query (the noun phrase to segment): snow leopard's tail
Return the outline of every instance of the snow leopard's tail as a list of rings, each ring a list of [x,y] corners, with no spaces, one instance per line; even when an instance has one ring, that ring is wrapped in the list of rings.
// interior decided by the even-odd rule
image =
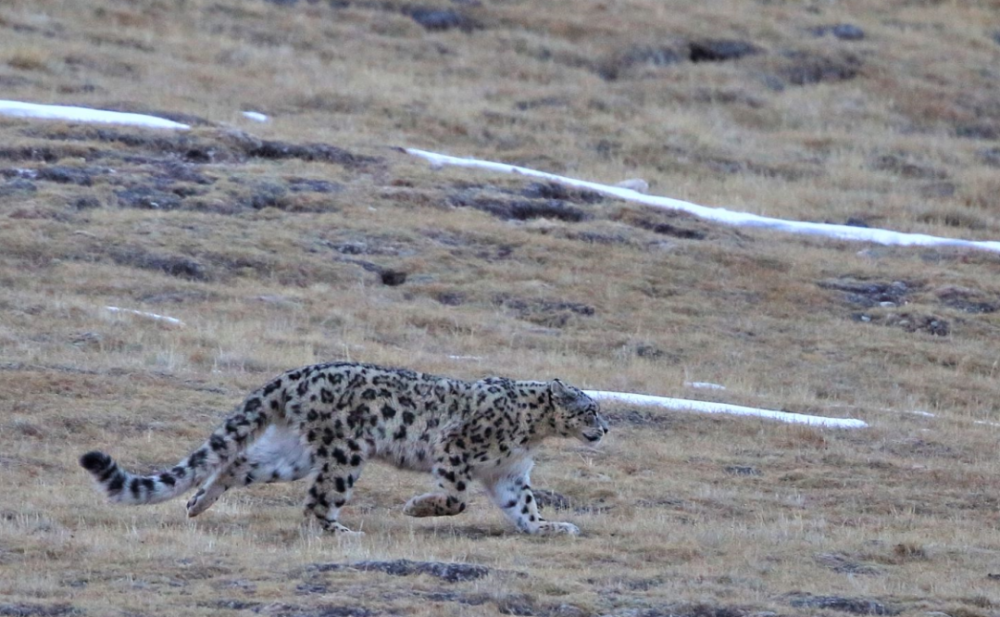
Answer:
[[[215,430],[206,442],[172,468],[149,475],[137,475],[124,470],[111,456],[99,451],[88,452],[80,458],[80,464],[93,475],[100,488],[112,502],[130,505],[156,504],[177,497],[202,482],[241,453],[274,421],[275,417],[284,407],[286,391],[282,388],[284,375],[249,395],[240,407],[230,415],[220,427]]]

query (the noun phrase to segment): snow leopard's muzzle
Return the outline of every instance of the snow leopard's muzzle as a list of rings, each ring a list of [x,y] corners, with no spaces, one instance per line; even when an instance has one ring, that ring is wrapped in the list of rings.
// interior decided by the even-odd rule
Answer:
[[[609,430],[606,420],[599,414],[594,413],[592,425],[581,431],[580,436],[581,440],[593,444],[600,442]]]

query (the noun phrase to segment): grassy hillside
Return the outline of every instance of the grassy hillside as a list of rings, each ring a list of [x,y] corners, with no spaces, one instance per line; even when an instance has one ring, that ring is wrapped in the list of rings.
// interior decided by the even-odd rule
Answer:
[[[183,132],[0,118],[0,615],[387,615],[706,616],[886,614],[983,617],[1000,614],[997,425],[1000,255],[979,251],[886,247],[733,228],[518,177],[454,168],[435,170],[396,149],[408,146],[513,163],[605,183],[643,177],[657,194],[772,216],[886,228],[967,239],[1000,239],[1000,6],[996,1],[658,2],[651,0],[344,2],[236,0],[8,0],[0,5],[0,98],[151,113],[193,125]],[[431,479],[370,465],[342,519],[366,537],[342,542],[302,524],[303,483],[236,490],[199,519],[187,520],[181,501],[132,510],[104,505],[76,460],[82,452],[100,446],[139,471],[172,464],[203,439],[245,393],[286,368],[333,358],[373,362],[462,377],[560,378],[582,387],[694,398],[868,421],[868,430],[841,431],[606,405],[613,430],[599,451],[553,440],[539,458],[533,485],[552,491],[545,515],[583,528],[576,540],[518,536],[481,495],[460,518],[419,520],[402,516],[401,505]],[[171,316],[182,325],[106,309],[110,306]],[[463,564],[415,571],[400,559]],[[266,125],[241,116],[248,109],[270,115]],[[716,382],[725,390],[693,389],[689,382]]]

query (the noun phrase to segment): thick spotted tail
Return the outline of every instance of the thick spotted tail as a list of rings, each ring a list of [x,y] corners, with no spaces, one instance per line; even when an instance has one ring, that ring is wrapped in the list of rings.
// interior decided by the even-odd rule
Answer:
[[[248,397],[238,410],[229,416],[223,425],[216,429],[205,443],[172,468],[149,475],[137,475],[124,470],[113,458],[99,451],[93,451],[81,456],[80,464],[92,474],[102,490],[112,502],[130,505],[156,504],[177,497],[204,481],[217,471],[223,468],[252,443],[274,419],[274,415],[283,407],[283,396],[279,378]]]

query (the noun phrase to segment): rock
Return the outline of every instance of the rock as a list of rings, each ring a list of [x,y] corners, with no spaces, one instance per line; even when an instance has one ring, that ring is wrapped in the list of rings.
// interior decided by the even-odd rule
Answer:
[[[385,285],[390,286],[398,286],[404,284],[407,278],[407,273],[405,272],[388,269],[383,269],[380,273],[381,282]]]
[[[959,287],[949,286],[938,290],[936,294],[938,298],[944,305],[967,313],[976,314],[983,314],[995,312],[1000,309],[1000,302],[986,300],[978,291]]]
[[[53,165],[40,168],[37,172],[37,179],[59,183],[68,184],[74,184],[82,186],[92,186],[92,174],[82,169],[65,166]]]
[[[988,149],[984,149],[977,152],[977,156],[981,162],[989,166],[996,167],[1000,167],[1000,148],[990,148]]]
[[[288,178],[288,189],[293,192],[311,192],[327,194],[340,192],[344,190],[343,185],[336,183],[317,179],[295,178]]]
[[[886,306],[887,302],[894,306],[906,304],[906,296],[920,285],[905,281],[880,282],[862,281],[846,278],[817,282],[818,287],[845,292],[843,299],[850,303],[868,308],[876,306]]]
[[[732,465],[724,467],[724,471],[732,475],[745,476],[761,476],[762,472],[758,469],[752,466],[736,465]]]
[[[970,139],[993,140],[1000,139],[1000,126],[993,124],[981,124],[975,123],[973,124],[963,124],[955,127],[955,133],[957,137]]]
[[[569,99],[562,97],[541,97],[541,98],[519,101],[514,104],[515,108],[520,111],[526,111],[542,107],[565,107],[569,105]]]
[[[478,23],[453,9],[441,9],[418,7],[403,11],[415,21],[426,29],[433,31],[441,31],[453,29],[459,29],[468,32],[481,27]]]
[[[838,596],[816,596],[806,593],[800,594],[791,594],[788,599],[790,605],[799,608],[813,608],[835,610],[861,615],[897,615],[900,610],[873,599],[861,598],[850,598]]]
[[[114,192],[121,206],[135,208],[161,210],[173,210],[182,206],[182,199],[176,195],[148,187],[141,186]]]
[[[932,315],[918,315],[906,313],[887,315],[884,321],[885,325],[899,327],[908,332],[913,332],[922,331],[937,336],[947,336],[950,332],[950,322]]]
[[[440,292],[434,296],[435,300],[444,305],[449,306],[459,306],[465,303],[466,299],[464,294],[460,292]]]
[[[626,611],[609,614],[603,614],[602,617],[763,617],[768,614],[747,608],[735,606],[720,606],[703,603],[693,604],[671,604],[642,609],[627,609]],[[770,617],[774,616],[773,612]]]
[[[308,567],[310,571],[321,572],[345,570],[374,571],[396,576],[408,576],[418,574],[426,574],[453,583],[474,580],[484,577],[489,574],[490,569],[484,565],[447,562],[428,562],[399,559],[391,561],[364,561],[347,564],[330,563],[326,564],[314,564]]]
[[[706,39],[689,42],[688,58],[693,62],[715,62],[735,60],[750,55],[761,53],[760,49],[750,43],[744,41],[727,39]]]
[[[261,606],[260,602],[236,600],[232,599],[221,599],[212,602],[208,602],[203,605],[208,608],[220,609],[237,611],[258,609]]]
[[[0,197],[11,195],[23,195],[37,192],[37,186],[29,180],[18,178],[0,185]]]
[[[83,615],[84,612],[69,605],[65,604],[58,604],[50,605],[17,603],[19,604],[8,604],[4,603],[0,605],[0,616],[23,617],[55,617]]]
[[[82,210],[98,208],[102,205],[99,199],[93,196],[80,196],[73,200],[70,205],[77,210]]]
[[[659,359],[665,356],[667,354],[661,349],[653,344],[642,343],[635,346],[635,354],[639,357],[652,360]]]
[[[861,40],[865,38],[865,33],[860,27],[850,24],[836,24],[830,25],[818,26],[810,29],[810,32],[816,36],[823,36],[830,34],[841,40]]]

